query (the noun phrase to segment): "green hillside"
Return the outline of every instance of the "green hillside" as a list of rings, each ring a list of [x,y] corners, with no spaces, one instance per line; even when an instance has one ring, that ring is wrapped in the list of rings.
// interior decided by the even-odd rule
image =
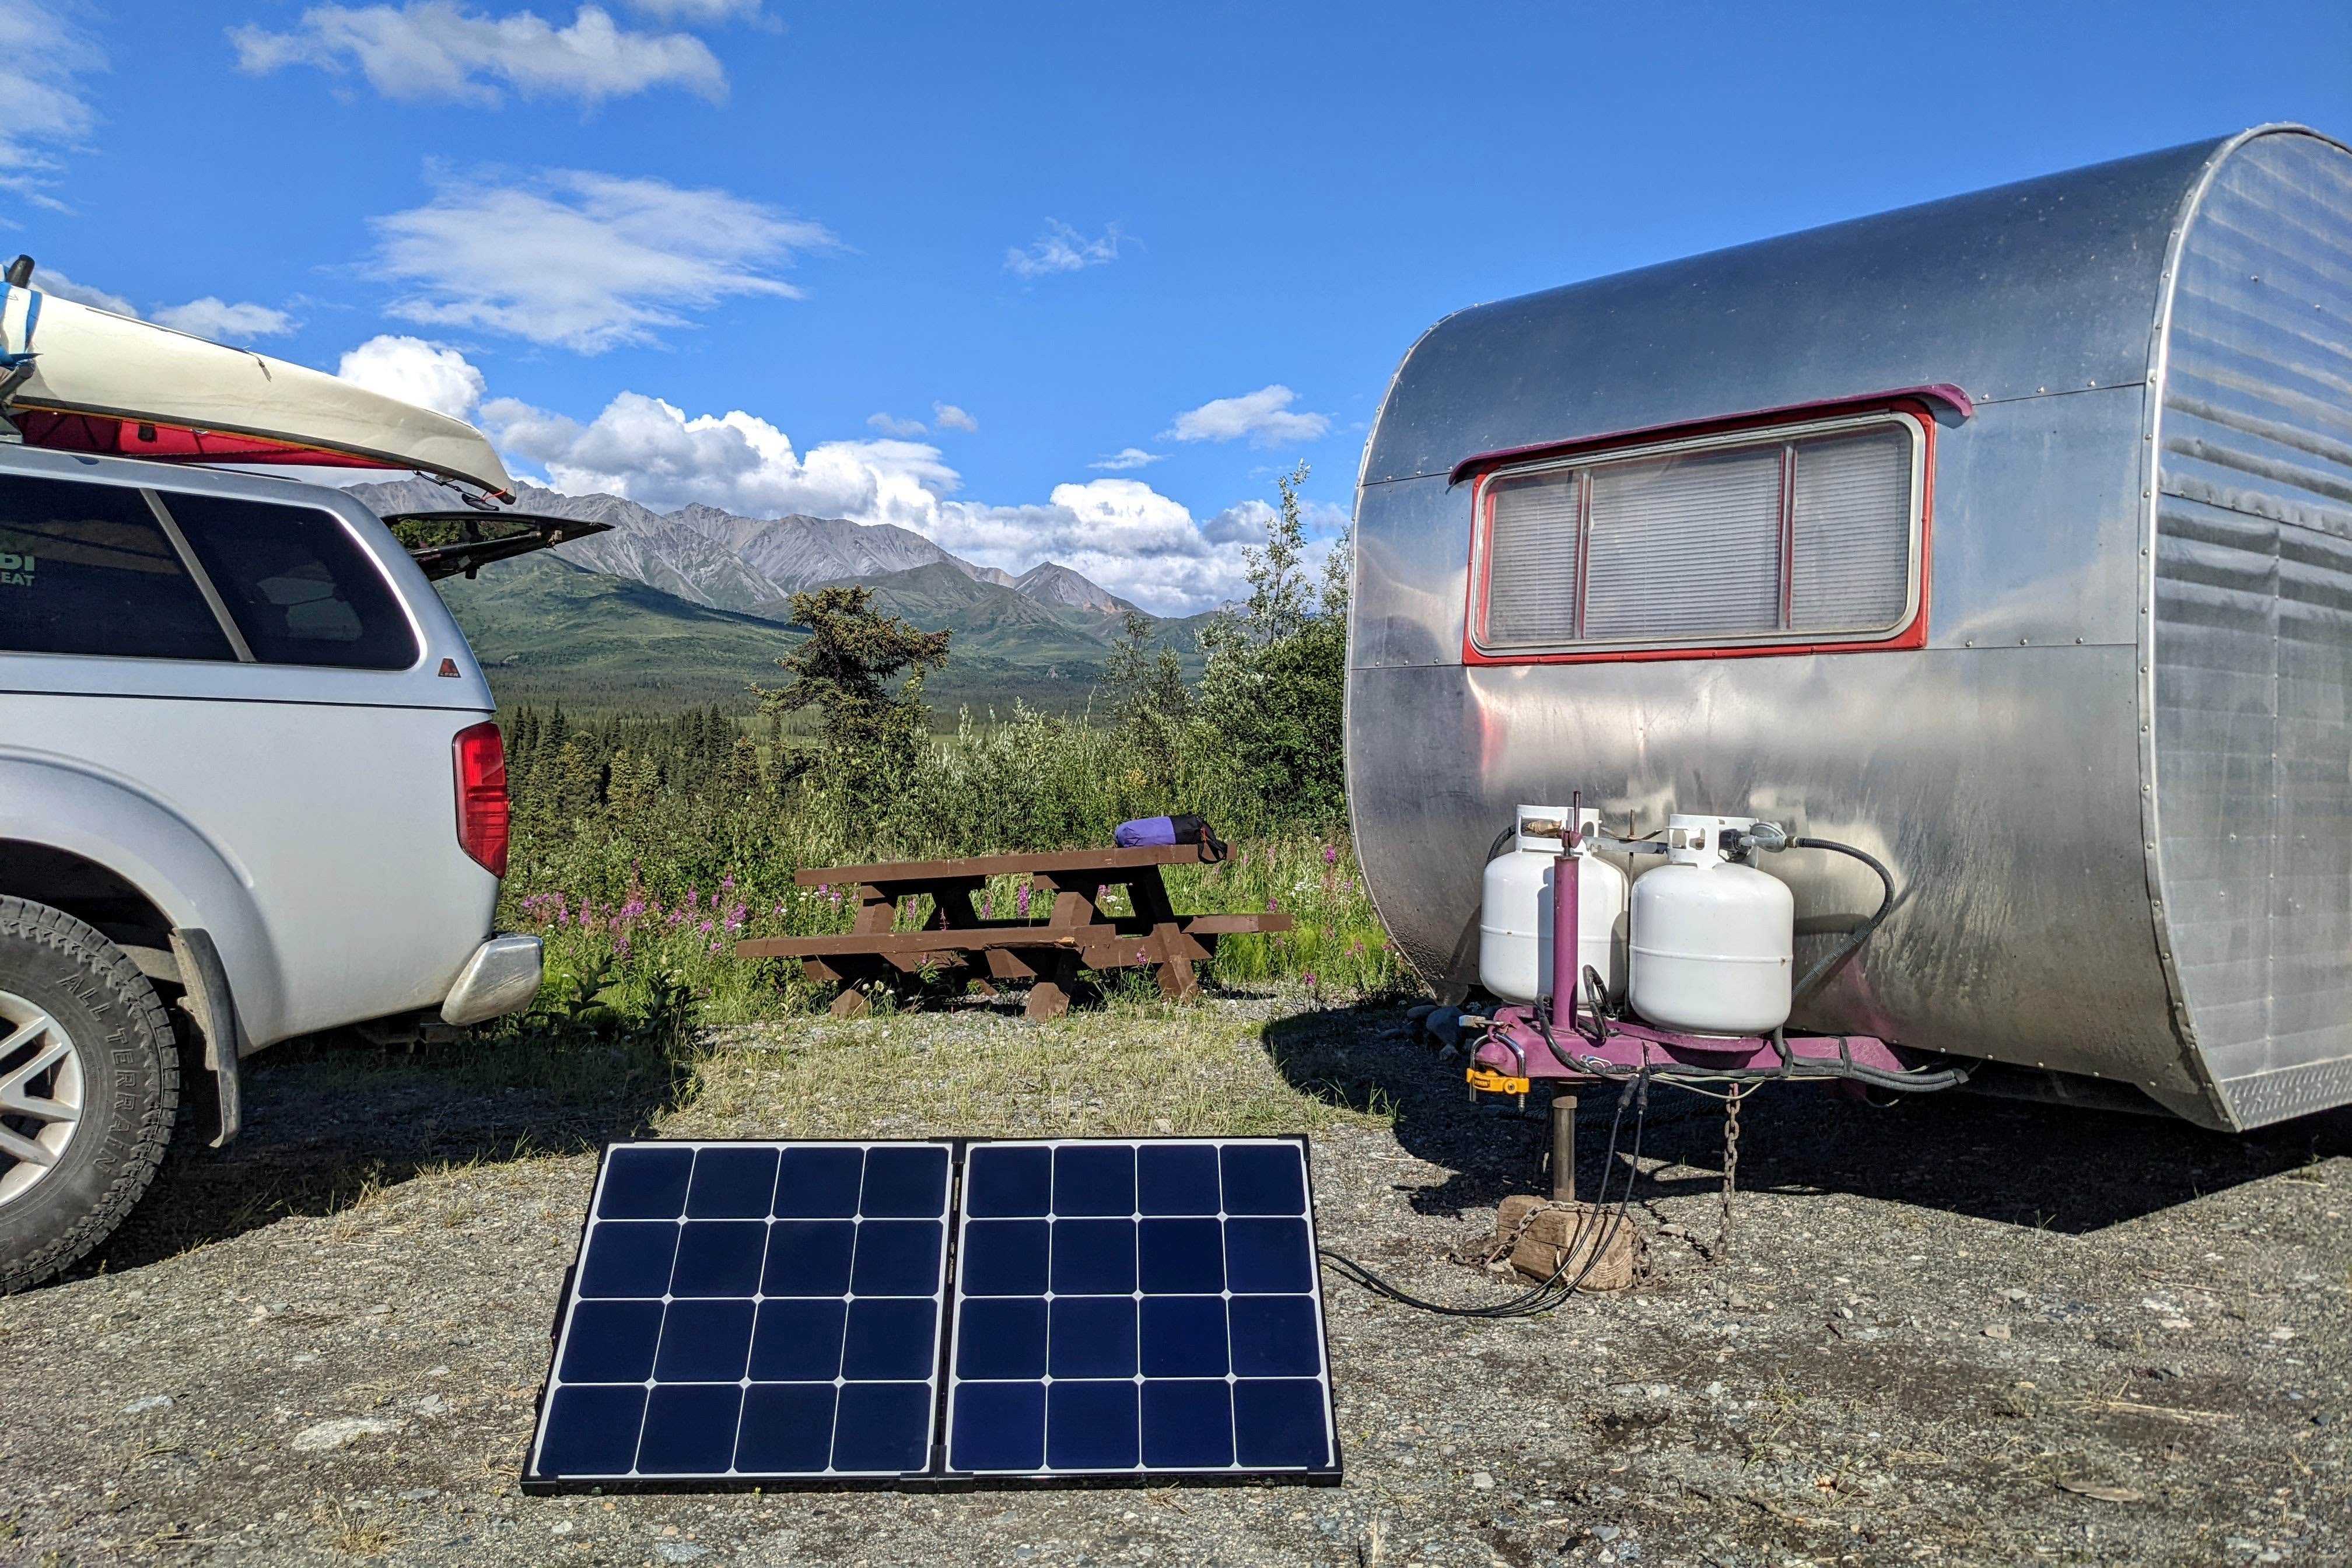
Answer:
[[[1000,584],[977,581],[948,563],[937,563],[856,580],[873,589],[877,607],[926,630],[951,629],[951,663],[971,656],[1033,668],[1100,663],[1119,626],[1117,618],[1073,607],[1040,604]]]

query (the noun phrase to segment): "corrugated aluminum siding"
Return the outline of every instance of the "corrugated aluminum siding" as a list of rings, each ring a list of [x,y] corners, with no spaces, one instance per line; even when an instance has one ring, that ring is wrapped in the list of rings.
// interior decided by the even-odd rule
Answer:
[[[2239,1124],[2252,1126],[2340,1101],[2352,1092],[2352,155],[2314,136],[2281,134],[2253,139],[2221,165],[2194,217],[2179,261],[2162,413],[2155,571],[2156,763],[2164,914],[2195,1041]]]

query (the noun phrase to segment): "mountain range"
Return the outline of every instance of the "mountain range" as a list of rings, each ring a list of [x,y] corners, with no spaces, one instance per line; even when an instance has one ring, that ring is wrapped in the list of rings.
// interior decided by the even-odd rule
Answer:
[[[773,659],[799,640],[788,609],[792,592],[836,583],[871,587],[877,607],[927,630],[950,630],[950,667],[925,686],[935,705],[1023,701],[1060,710],[1085,702],[1132,605],[1076,572],[1049,560],[1018,575],[972,563],[906,528],[797,515],[762,521],[698,504],[664,513],[612,494],[572,496],[522,484],[517,510],[605,522],[611,530],[438,584],[502,699],[641,703],[704,700],[775,679]],[[348,492],[382,515],[464,509],[459,496],[427,480],[352,485]],[[1175,649],[1189,676],[1198,674],[1197,634],[1207,617],[1148,618],[1150,646]]]
[[[1069,568],[1048,560],[1018,576],[963,560],[910,529],[799,515],[766,520],[743,517],[698,503],[665,514],[611,494],[569,495],[520,483],[516,510],[607,523],[612,531],[555,547],[555,554],[593,571],[633,580],[692,603],[772,618],[789,618],[784,600],[794,591],[834,583],[865,583],[941,563],[972,581],[1003,588],[1041,604],[1059,605],[1117,618],[1136,606]],[[426,479],[352,485],[349,492],[381,514],[465,509],[457,493]]]

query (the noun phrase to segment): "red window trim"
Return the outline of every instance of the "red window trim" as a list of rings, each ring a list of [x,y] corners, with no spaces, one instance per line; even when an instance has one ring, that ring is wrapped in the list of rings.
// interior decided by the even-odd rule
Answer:
[[[1464,663],[1473,666],[1624,662],[1914,650],[1926,647],[1930,607],[1935,459],[1938,415],[1971,417],[1974,406],[1958,388],[1936,386],[1615,434],[1572,442],[1498,451],[1465,460],[1454,470],[1453,481],[1472,479],[1473,525],[1463,646]],[[1659,646],[1518,653],[1484,651],[1475,643],[1487,594],[1490,562],[1487,547],[1492,523],[1489,481],[1530,463],[1588,458],[1684,440],[1772,429],[1875,412],[1910,415],[1920,435],[1918,600],[1906,624],[1890,636],[1874,638],[1746,643],[1725,646]],[[1580,482],[1576,580],[1576,635],[1582,637],[1590,530],[1590,481]],[[1784,525],[1793,502],[1793,481],[1783,457],[1782,491],[1784,558],[1793,531]],[[1782,562],[1782,623],[1789,619],[1790,563]]]

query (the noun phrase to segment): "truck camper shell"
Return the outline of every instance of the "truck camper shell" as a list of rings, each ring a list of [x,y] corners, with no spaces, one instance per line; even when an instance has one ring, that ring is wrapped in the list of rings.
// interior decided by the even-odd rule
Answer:
[[[1900,899],[1878,933],[1801,1005],[1791,1026],[2109,1080],[2205,1126],[2242,1130],[2352,1100],[2352,151],[2307,129],[2273,126],[1461,310],[1407,353],[1374,424],[1360,479],[1348,685],[1348,791],[1369,889],[1405,958],[1450,996],[1475,983],[1482,867],[1517,803],[1583,799],[1615,834],[1662,828],[1669,811],[1752,816],[1865,848],[1894,868]],[[1765,862],[1796,893],[1801,969],[1876,907],[1876,880],[1841,857],[1787,855]]]

